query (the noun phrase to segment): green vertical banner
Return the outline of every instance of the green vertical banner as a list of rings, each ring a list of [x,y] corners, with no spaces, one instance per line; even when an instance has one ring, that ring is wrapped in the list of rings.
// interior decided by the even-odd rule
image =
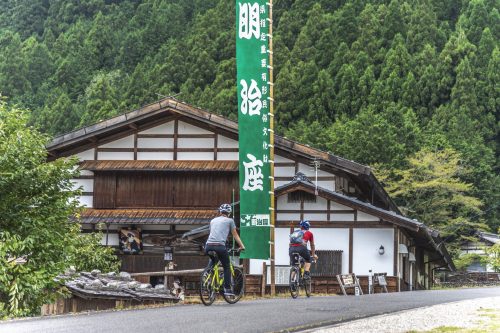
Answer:
[[[269,259],[270,255],[270,163],[270,133],[269,96],[269,54],[268,49],[269,27],[269,9],[265,0],[248,1],[236,0],[236,52],[239,136],[239,169],[240,191],[240,217],[241,237],[247,250],[241,254],[241,258]]]

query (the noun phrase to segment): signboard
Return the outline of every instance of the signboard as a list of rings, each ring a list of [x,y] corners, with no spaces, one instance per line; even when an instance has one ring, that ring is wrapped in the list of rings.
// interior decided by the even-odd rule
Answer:
[[[240,216],[241,238],[246,247],[246,251],[241,253],[241,258],[269,259],[270,255],[270,228],[271,224],[270,207],[271,203],[270,188],[271,162],[270,157],[270,137],[272,133],[270,129],[269,64],[268,40],[269,36],[269,9],[265,0],[236,0],[236,50],[239,140]]]
[[[275,266],[275,284],[278,285],[284,285],[288,286],[289,285],[290,275],[290,266]],[[266,284],[269,285],[271,284],[271,268],[270,266],[266,266],[267,271],[266,278]]]
[[[342,275],[338,275],[336,276],[343,294],[347,296],[346,288],[354,288],[354,292],[356,296],[363,295],[363,292],[359,283],[359,281],[355,274],[351,273],[351,274]]]
[[[141,229],[120,229],[119,236],[119,248],[121,253],[128,254],[142,254],[143,247]]]

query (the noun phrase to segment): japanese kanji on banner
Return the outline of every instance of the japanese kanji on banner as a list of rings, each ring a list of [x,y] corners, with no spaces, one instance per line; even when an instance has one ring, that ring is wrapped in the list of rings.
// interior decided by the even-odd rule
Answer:
[[[236,49],[238,100],[239,146],[240,209],[241,237],[247,249],[241,254],[242,258],[268,259],[270,255],[270,191],[270,135],[269,92],[269,56],[268,47],[269,19],[269,11],[266,1],[246,1],[236,0]]]

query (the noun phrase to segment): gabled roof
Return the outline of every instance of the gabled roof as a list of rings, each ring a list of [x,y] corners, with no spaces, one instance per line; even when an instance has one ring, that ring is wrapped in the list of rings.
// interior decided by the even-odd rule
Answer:
[[[337,202],[338,203],[368,214],[374,215],[394,224],[417,232],[424,224],[415,220],[405,217],[394,212],[383,209],[349,196],[320,187],[306,181],[297,179],[287,184],[281,186],[275,189],[275,193],[277,197],[281,196],[285,194],[299,190],[314,194],[317,192],[320,197]]]
[[[423,223],[406,217],[397,213],[380,208],[352,197],[347,196],[315,185],[306,179],[300,177],[296,177],[289,183],[276,188],[275,191],[277,197],[295,191],[304,191],[312,194],[316,194],[321,197],[327,199],[371,215],[376,216],[386,221],[399,226],[407,230],[415,238],[419,240],[419,245],[426,247],[436,252],[440,255],[439,261],[445,266],[454,271],[455,267],[450,255],[446,249],[438,231],[432,229],[428,227]]]
[[[62,135],[55,138],[47,147],[49,154],[49,160],[65,156],[70,156],[101,144],[109,142],[131,134],[138,129],[142,130],[173,119],[181,119],[192,123],[205,125],[210,129],[215,129],[222,134],[237,140],[238,136],[238,127],[237,123],[228,119],[208,112],[179,101],[173,98],[166,98],[141,108]],[[399,213],[400,211],[380,184],[369,167],[279,136],[275,134],[275,147],[278,154],[288,155],[295,159],[299,159],[307,163],[313,160],[319,160],[322,168],[348,176],[377,205]]]

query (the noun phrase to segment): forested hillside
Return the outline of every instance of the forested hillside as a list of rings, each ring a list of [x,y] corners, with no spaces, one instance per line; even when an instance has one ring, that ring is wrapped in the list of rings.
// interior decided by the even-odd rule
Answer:
[[[386,176],[387,184],[401,181],[409,169],[418,174],[433,153],[445,151],[448,157],[437,156],[439,162],[454,164],[453,172],[446,174],[461,180],[462,187],[448,182],[445,187],[422,178],[423,184],[451,205],[449,214],[434,224],[449,233],[468,232],[460,227],[447,229],[449,220],[461,226],[485,223],[495,232],[500,224],[499,130],[500,124],[500,17],[498,0],[386,0],[274,0],[275,79],[277,127],[280,134],[371,166]],[[166,96],[177,94],[177,98],[234,119],[237,114],[235,59],[235,0],[84,0],[74,1],[52,0],[0,0],[0,90],[9,102],[32,110],[32,122],[50,134],[61,133],[123,112]],[[429,197],[429,192],[407,192],[388,185],[399,204],[405,206],[419,195]],[[406,207],[408,215],[423,219],[419,209]],[[437,174],[441,170],[428,163],[427,168]],[[435,201],[422,206],[439,204]],[[458,201],[459,194],[467,195]]]

